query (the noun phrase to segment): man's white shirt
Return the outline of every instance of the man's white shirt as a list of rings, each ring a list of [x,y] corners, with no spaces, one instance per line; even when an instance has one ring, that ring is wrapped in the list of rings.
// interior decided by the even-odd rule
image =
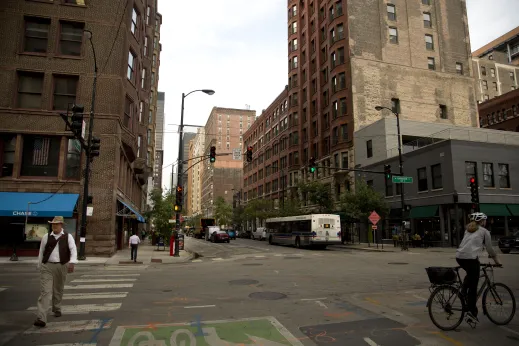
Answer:
[[[140,244],[141,240],[140,239],[137,235],[132,235],[129,239],[129,244],[131,245],[135,245]]]
[[[70,261],[67,263],[78,264],[77,255],[77,250],[76,245],[74,239],[70,233],[68,235],[68,245],[70,252]],[[40,268],[42,263],[43,258],[43,254],[48,241],[49,233],[43,236],[40,246],[38,261],[38,268]],[[59,245],[58,243],[51,253],[49,257],[48,262],[60,262],[59,249]],[[56,239],[64,234],[63,228],[59,234],[50,233]]]

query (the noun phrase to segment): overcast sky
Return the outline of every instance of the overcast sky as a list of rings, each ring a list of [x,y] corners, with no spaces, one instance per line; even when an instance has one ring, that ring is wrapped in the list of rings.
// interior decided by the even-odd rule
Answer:
[[[177,125],[180,121],[181,95],[197,89],[211,88],[217,92],[211,97],[203,93],[195,93],[186,98],[184,123],[204,126],[213,106],[244,109],[248,105],[259,115],[283,89],[287,82],[287,0],[259,0],[254,1],[234,0],[216,0],[181,1],[159,0],[159,11],[162,15],[161,39],[162,47],[160,71],[159,90],[166,93],[165,120],[163,186],[169,188],[172,164],[176,159],[178,152],[178,142]],[[519,0],[467,0],[471,46],[473,51],[518,26]],[[194,127],[185,131],[197,131]]]

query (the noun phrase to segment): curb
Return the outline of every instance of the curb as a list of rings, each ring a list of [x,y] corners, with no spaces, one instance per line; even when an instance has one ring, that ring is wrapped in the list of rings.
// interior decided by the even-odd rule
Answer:
[[[344,249],[354,250],[358,251],[371,252],[377,252],[390,253],[394,253],[397,252],[393,250],[379,249],[361,248],[356,247],[340,246],[339,248]]]

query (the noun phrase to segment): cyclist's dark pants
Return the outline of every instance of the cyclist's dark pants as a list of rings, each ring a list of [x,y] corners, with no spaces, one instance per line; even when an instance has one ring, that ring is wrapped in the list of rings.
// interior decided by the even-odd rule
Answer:
[[[476,306],[477,302],[477,292],[478,284],[480,273],[480,263],[478,259],[462,259],[456,258],[459,265],[465,270],[467,275],[465,276],[463,284],[462,293],[467,298],[468,310],[470,312],[476,316],[478,312],[478,310]]]

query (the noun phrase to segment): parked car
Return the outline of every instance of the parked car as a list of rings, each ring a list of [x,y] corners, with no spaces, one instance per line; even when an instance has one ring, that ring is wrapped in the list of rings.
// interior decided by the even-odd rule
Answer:
[[[236,232],[232,229],[225,229],[225,232],[230,236],[228,237],[232,240],[236,240]]]
[[[230,243],[230,239],[228,234],[223,230],[221,230],[219,226],[210,226],[208,227],[209,235],[209,241],[214,242],[212,243],[221,242],[225,242]]]
[[[252,231],[251,238],[252,239],[254,240],[257,239],[261,241],[262,240],[266,240],[267,238],[267,229],[264,227],[258,227],[256,230]]]
[[[498,243],[498,245],[502,253],[507,254],[513,249],[519,250],[519,230],[512,235],[499,238]]]

